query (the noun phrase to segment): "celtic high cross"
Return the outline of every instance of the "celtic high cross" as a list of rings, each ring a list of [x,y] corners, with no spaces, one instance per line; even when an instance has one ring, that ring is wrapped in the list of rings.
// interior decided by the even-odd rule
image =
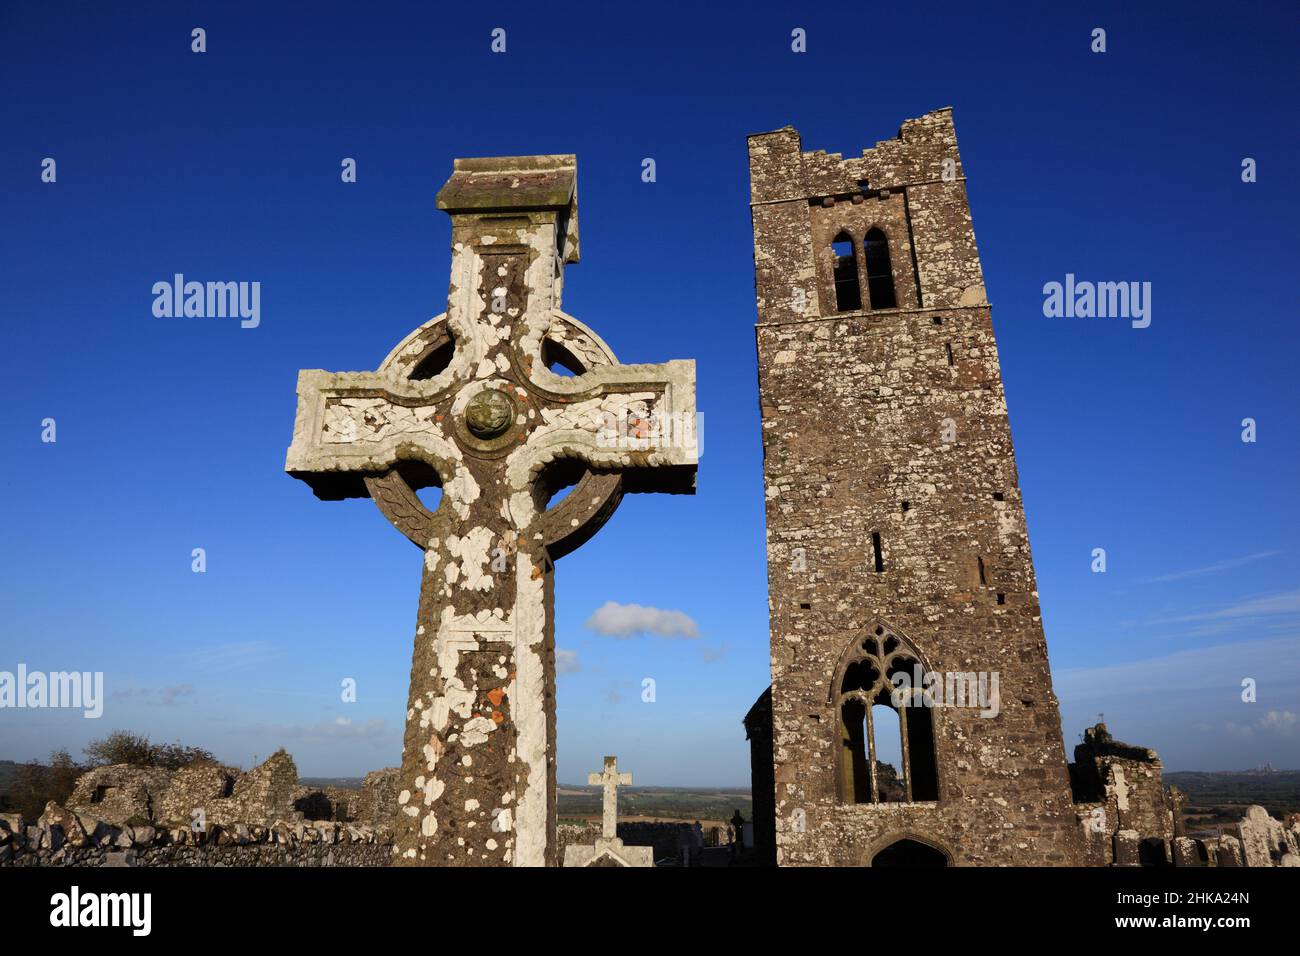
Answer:
[[[373,372],[300,371],[296,422],[285,468],[323,499],[370,496],[392,524],[425,552],[395,825],[394,862],[412,865],[555,865],[555,672],[553,622],[553,562],[586,542],[609,518],[626,492],[693,492],[697,458],[694,361],[622,366],[598,335],[560,310],[564,265],[578,261],[576,161],[572,155],[458,160],[436,203],[452,218],[452,262],[447,311],[409,334]],[[442,487],[441,502],[430,512],[415,492],[433,484]],[[572,491],[551,506],[551,497],[572,484]]]

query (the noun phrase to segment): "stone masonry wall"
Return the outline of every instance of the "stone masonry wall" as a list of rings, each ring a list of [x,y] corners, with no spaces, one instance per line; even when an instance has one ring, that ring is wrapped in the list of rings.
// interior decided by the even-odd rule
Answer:
[[[26,822],[16,814],[0,814],[0,866],[387,866],[392,860],[392,829],[325,821],[278,821],[271,825],[241,823],[211,826],[201,833],[184,826],[171,828],[142,824],[115,825],[49,802],[39,820]]]
[[[240,824],[270,825],[276,821],[331,820],[379,826],[390,825],[397,814],[397,767],[368,773],[360,790],[300,786],[296,765],[290,755],[281,749],[248,772],[202,760],[174,771],[117,764],[94,768],[81,776],[66,804],[71,811],[116,826],[145,823],[173,827],[188,827],[197,822],[207,825]]]
[[[790,128],[750,137],[758,324],[757,331],[767,513],[778,860],[784,865],[865,864],[882,848],[903,836],[933,844],[958,864],[1076,864],[1082,859],[1082,836],[1072,804],[997,353],[949,110],[906,122],[899,137],[851,159],[803,151],[797,132]],[[932,709],[940,799],[916,803],[852,804],[841,802],[836,776],[839,739],[833,683],[843,652],[881,623],[910,640],[930,671],[1000,673],[999,715],[986,719],[973,709]],[[899,309],[835,313],[826,242],[844,227],[859,242],[873,223],[887,231]],[[875,570],[872,533],[881,535],[883,570]],[[956,177],[944,179],[945,159]]]
[[[627,846],[648,846],[653,848],[655,860],[678,860],[683,848],[698,849],[693,824],[664,821],[625,821],[617,823],[616,834]],[[567,823],[558,825],[557,837],[561,858],[567,845],[591,845],[601,836],[601,824],[590,821],[584,824]]]
[[[121,764],[115,764],[94,768],[79,777],[67,802],[71,809],[92,814],[101,819],[121,826],[133,818],[153,820],[160,811],[173,781],[172,771],[153,768],[139,768]]]

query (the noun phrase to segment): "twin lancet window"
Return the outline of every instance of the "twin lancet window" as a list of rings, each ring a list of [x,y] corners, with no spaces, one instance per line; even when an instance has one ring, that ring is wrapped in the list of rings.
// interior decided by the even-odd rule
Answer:
[[[855,641],[842,660],[835,697],[840,741],[838,760],[840,798],[842,803],[875,803],[933,801],[938,799],[937,769],[931,708],[924,705],[921,679],[923,672],[917,652],[902,638],[879,625],[870,634]],[[895,683],[895,674],[905,674],[908,681]]]
[[[871,228],[862,244],[862,261],[865,266],[869,308],[873,310],[897,307],[888,242],[884,232],[878,228]],[[837,312],[858,311],[863,309],[859,264],[855,242],[847,232],[840,232],[832,242],[834,286]]]

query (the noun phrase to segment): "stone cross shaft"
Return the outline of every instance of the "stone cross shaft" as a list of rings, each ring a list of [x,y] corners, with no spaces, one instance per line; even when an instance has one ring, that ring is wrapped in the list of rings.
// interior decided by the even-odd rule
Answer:
[[[617,811],[617,788],[621,785],[631,785],[633,781],[632,773],[618,773],[616,756],[605,756],[603,772],[588,774],[588,783],[593,786],[600,785],[604,787],[602,810],[602,837],[607,838],[616,837]]]
[[[591,538],[629,491],[693,492],[696,463],[694,362],[623,366],[596,333],[560,310],[564,265],[578,260],[576,164],[572,155],[459,160],[436,201],[452,218],[452,268],[447,310],[405,337],[374,372],[300,371],[296,422],[285,468],[323,499],[370,497],[393,525],[425,552],[395,825],[395,862],[412,865],[555,865],[555,662],[553,631],[553,562]],[[431,511],[415,492],[431,485],[443,489],[439,504]],[[551,507],[552,496],[571,484],[572,491]],[[350,573],[364,580],[363,562]]]

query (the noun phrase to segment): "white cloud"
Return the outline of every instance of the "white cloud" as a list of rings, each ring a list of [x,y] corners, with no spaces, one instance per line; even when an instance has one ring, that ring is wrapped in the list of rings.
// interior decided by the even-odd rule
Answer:
[[[270,661],[280,656],[280,651],[268,641],[248,641],[214,645],[196,649],[183,655],[184,660],[191,666],[206,671],[229,671],[259,665]]]
[[[1148,622],[1154,624],[1183,623],[1213,621],[1232,621],[1276,615],[1300,613],[1300,590],[1293,590],[1245,600],[1210,611]]]
[[[555,652],[556,671],[559,675],[576,673],[582,670],[581,664],[578,659],[578,652],[574,650],[557,648]]]
[[[1274,731],[1284,736],[1292,736],[1300,727],[1300,719],[1295,712],[1287,710],[1270,710],[1259,722],[1260,727],[1266,730]]]
[[[193,693],[193,686],[187,683],[178,685],[162,688],[161,693],[161,699],[160,703],[164,706],[169,706],[173,705],[178,697],[189,695]]]
[[[255,724],[234,732],[242,732],[263,737],[321,742],[331,742],[349,739],[374,739],[386,736],[389,732],[386,721],[381,718],[374,718],[359,724],[353,723],[350,719],[339,716],[333,721],[314,724]]]
[[[1276,550],[1260,552],[1202,567],[1145,579],[1144,583],[1161,583],[1212,574],[1278,555],[1283,552]]]
[[[1230,721],[1225,724],[1224,729],[1225,733],[1230,737],[1245,740],[1253,738],[1254,734],[1254,730],[1249,726]]]
[[[1254,725],[1240,723],[1229,721],[1223,729],[1231,737],[1246,740],[1254,738],[1257,730],[1287,737],[1293,736],[1300,727],[1300,716],[1291,711],[1272,709],[1256,721]]]
[[[148,688],[133,688],[116,691],[110,696],[115,700],[140,699],[143,703],[159,706],[175,706],[177,698],[191,695],[194,690],[193,685],[185,683],[176,685],[154,689]]]
[[[725,643],[713,648],[704,648],[701,652],[700,658],[703,663],[713,663],[723,658],[727,654],[728,647]]]
[[[608,601],[594,612],[585,624],[587,628],[603,635],[624,639],[640,634],[651,633],[667,638],[695,638],[699,636],[697,623],[684,612]]]
[[[1207,691],[1229,694],[1236,701],[1242,677],[1267,674],[1271,682],[1285,686],[1300,686],[1300,643],[1293,637],[1288,639],[1244,641],[1175,652],[1164,656],[1116,664],[1082,668],[1062,668],[1054,671],[1053,682],[1058,696],[1062,701],[1074,704],[1093,699],[1113,697],[1149,697]]]

